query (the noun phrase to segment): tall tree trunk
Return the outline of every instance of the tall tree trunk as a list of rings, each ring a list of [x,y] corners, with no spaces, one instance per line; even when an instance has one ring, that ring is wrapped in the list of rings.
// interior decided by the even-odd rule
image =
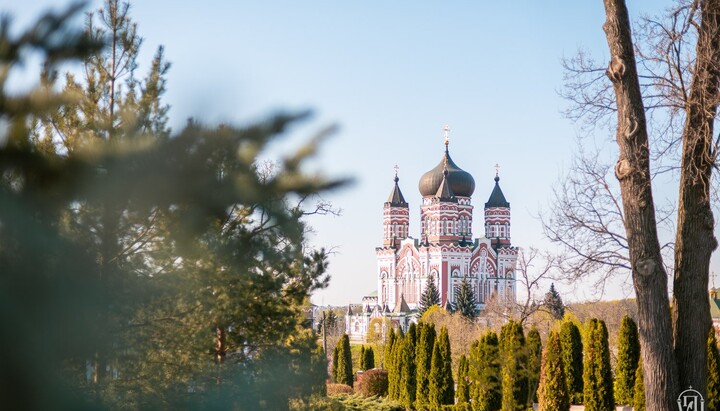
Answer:
[[[686,122],[683,134],[683,146],[679,197],[677,233],[675,249],[673,308],[674,342],[680,388],[692,387],[704,394],[706,390],[707,365],[705,345],[711,324],[710,310],[707,298],[710,256],[718,244],[714,236],[714,221],[710,201],[710,184],[715,155],[713,143],[713,127],[720,91],[718,87],[720,80],[720,31],[720,0],[707,0],[699,2],[701,19],[696,50],[696,59],[690,91],[686,106]]]
[[[657,233],[654,203],[652,197],[647,130],[644,107],[639,84],[627,9],[624,0],[604,0],[606,19],[604,26],[611,57],[607,73],[612,81],[617,103],[618,123],[616,139],[619,147],[620,157],[615,168],[615,173],[620,183],[633,282],[637,298],[639,327],[645,376],[645,384],[648,410],[659,411],[674,411],[674,403],[677,392],[677,369],[672,346],[672,333],[667,285],[667,276],[662,261]]]

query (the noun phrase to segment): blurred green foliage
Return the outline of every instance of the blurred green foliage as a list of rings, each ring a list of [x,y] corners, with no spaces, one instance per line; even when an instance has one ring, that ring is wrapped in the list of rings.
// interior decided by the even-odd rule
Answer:
[[[344,183],[305,174],[301,166],[331,129],[325,130],[272,170],[258,168],[257,159],[268,143],[309,114],[278,114],[262,122],[243,127],[206,127],[195,121],[173,135],[167,127],[167,106],[161,102],[168,65],[160,48],[146,77],[135,78],[136,56],[141,44],[126,4],[108,0],[100,12],[88,16],[85,31],[67,23],[83,7],[76,4],[63,13],[48,13],[27,31],[13,37],[7,17],[0,24],[0,340],[0,402],[4,409],[286,409],[290,398],[306,398],[325,389],[326,363],[311,331],[301,329],[301,306],[312,291],[327,284],[325,252],[306,249],[301,199]],[[9,94],[8,76],[33,52],[46,60],[40,85],[25,93]],[[58,63],[79,60],[84,67],[84,79],[68,74],[59,82]]]

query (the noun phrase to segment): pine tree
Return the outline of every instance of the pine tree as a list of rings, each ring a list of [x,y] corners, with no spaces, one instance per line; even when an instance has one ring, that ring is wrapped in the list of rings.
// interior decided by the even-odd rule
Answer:
[[[571,404],[583,404],[583,347],[581,334],[579,328],[571,321],[567,320],[562,323],[560,330],[560,338],[562,350],[562,356],[566,380],[566,384],[570,397]]]
[[[636,372],[635,379],[634,393],[633,404],[633,411],[646,411],[646,401],[644,381],[644,374],[642,362],[642,358],[640,358]]]
[[[537,392],[541,375],[542,353],[542,344],[540,335],[536,327],[533,326],[529,332],[527,338],[528,364],[528,386],[529,392],[527,405],[531,407],[534,402],[537,402]]]
[[[429,376],[431,367],[433,350],[436,338],[436,333],[434,324],[430,323],[420,323],[420,333],[416,349],[416,367],[417,371],[416,408],[419,410],[425,410],[429,405],[428,401],[429,389]]]
[[[336,345],[333,350],[332,363],[331,373],[331,377],[334,382],[338,382],[337,375],[339,356],[339,344],[336,344]]]
[[[337,375],[337,383],[353,386],[353,379],[352,356],[349,341],[347,334],[344,334],[339,341]]]
[[[707,343],[708,380],[707,384],[706,407],[706,411],[720,411],[720,356],[715,335],[715,331],[713,327],[711,327]]]
[[[477,317],[477,311],[474,292],[467,278],[465,276],[455,291],[455,302],[453,308],[457,312],[463,317],[472,321]]]
[[[608,335],[604,322],[593,318],[586,324],[586,340],[584,358],[584,371],[583,375],[584,385],[584,403],[586,411],[612,411],[615,407],[612,376],[610,365],[610,355],[608,343]]]
[[[469,362],[470,395],[474,411],[496,411],[500,409],[502,404],[501,372],[499,342],[498,337],[495,333],[491,331],[481,337],[479,341],[474,342],[471,348]]]
[[[429,402],[431,410],[440,410],[443,405],[454,404],[454,385],[452,373],[452,364],[450,343],[447,328],[443,327],[440,332],[433,348],[433,352],[431,368],[429,379]]]
[[[544,303],[545,306],[553,317],[558,320],[562,319],[565,311],[565,307],[559,294],[552,283],[548,292],[546,293]]]
[[[469,404],[470,396],[469,375],[469,363],[467,357],[462,354],[458,362],[457,384],[457,388],[456,395],[458,404]]]
[[[414,406],[416,391],[416,365],[415,361],[416,347],[416,326],[413,322],[408,329],[407,333],[403,339],[403,343],[399,363],[400,370],[399,371],[400,378],[399,385],[399,400],[406,408],[410,409]]]
[[[567,388],[562,355],[562,346],[560,342],[560,337],[556,331],[552,331],[548,337],[547,343],[542,362],[542,373],[539,390],[539,411],[568,411],[570,407],[569,396]]]
[[[369,347],[364,350],[363,355],[363,370],[369,370],[375,368],[375,364],[374,351],[372,348],[373,347]]]
[[[428,277],[426,286],[421,296],[419,304],[419,314],[422,315],[425,311],[434,305],[440,305],[440,296],[433,275],[429,275]]]
[[[615,375],[615,382],[614,391],[617,404],[624,404],[628,405],[633,403],[633,399],[635,382],[635,375],[640,354],[640,346],[637,325],[629,316],[625,315],[622,319],[619,333],[618,342],[617,367]]]
[[[502,367],[501,372],[502,396],[502,411],[524,411],[528,396],[528,379],[525,371],[527,366],[527,357],[525,340],[522,327],[518,322],[511,320],[501,328],[500,343]]]

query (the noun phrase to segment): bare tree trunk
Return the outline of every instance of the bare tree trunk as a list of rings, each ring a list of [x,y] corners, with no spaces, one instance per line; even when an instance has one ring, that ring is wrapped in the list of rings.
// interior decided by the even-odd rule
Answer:
[[[663,266],[657,232],[654,203],[652,197],[647,128],[645,114],[638,77],[628,15],[624,0],[604,0],[606,19],[604,26],[611,57],[607,73],[612,81],[617,103],[618,123],[616,139],[620,150],[620,157],[615,168],[615,173],[620,183],[633,282],[637,297],[639,324],[645,380],[647,410],[672,411],[677,391],[677,369],[672,346],[672,333],[667,285],[667,275]]]
[[[678,227],[675,248],[675,264],[673,302],[673,315],[675,354],[678,366],[678,378],[681,389],[690,386],[704,394],[706,390],[707,374],[706,350],[704,349],[711,324],[710,310],[707,301],[710,256],[718,244],[714,236],[714,221],[710,201],[710,183],[715,156],[715,149],[713,145],[713,126],[720,94],[720,71],[717,66],[720,61],[720,0],[699,1],[701,19],[696,50],[696,60],[688,102],[685,109],[687,118],[683,134],[683,146],[678,214]]]

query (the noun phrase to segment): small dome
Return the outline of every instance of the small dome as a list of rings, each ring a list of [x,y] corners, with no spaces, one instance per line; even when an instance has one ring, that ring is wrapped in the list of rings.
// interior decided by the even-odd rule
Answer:
[[[443,180],[445,165],[447,164],[448,175],[447,178],[451,191],[456,196],[467,197],[471,197],[475,188],[475,181],[471,175],[457,166],[450,157],[449,152],[446,147],[445,154],[437,166],[423,175],[419,182],[419,191],[423,197],[431,196],[435,196]]]

